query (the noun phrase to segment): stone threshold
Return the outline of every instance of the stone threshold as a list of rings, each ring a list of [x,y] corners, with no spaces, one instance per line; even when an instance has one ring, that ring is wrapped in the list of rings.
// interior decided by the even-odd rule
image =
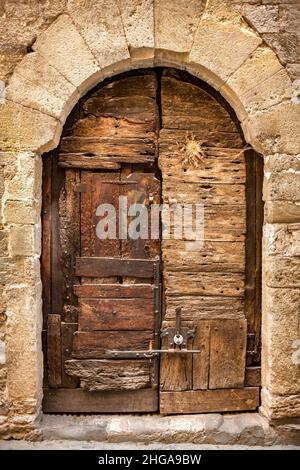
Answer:
[[[206,414],[171,416],[147,415],[48,415],[44,414],[40,426],[43,441],[89,441],[107,443],[129,443],[149,445],[154,443],[169,444],[233,445],[255,446],[300,445],[300,424],[296,423],[272,426],[267,419],[258,413],[236,413],[234,414]]]

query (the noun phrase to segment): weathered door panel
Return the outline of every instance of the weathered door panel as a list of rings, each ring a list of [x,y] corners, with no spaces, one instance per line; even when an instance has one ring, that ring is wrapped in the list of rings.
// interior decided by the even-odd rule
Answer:
[[[162,413],[189,413],[254,409],[258,406],[258,388],[246,388],[245,375],[247,340],[247,323],[250,301],[245,302],[245,292],[248,288],[248,268],[245,263],[251,257],[246,249],[249,245],[248,221],[249,213],[246,196],[247,167],[243,150],[243,143],[236,125],[227,111],[211,96],[191,83],[187,84],[174,72],[163,74],[161,85],[162,111],[162,125],[159,142],[159,163],[162,173],[163,197],[173,201],[183,208],[185,204],[204,204],[204,229],[201,239],[193,245],[190,234],[184,234],[181,240],[170,239],[162,241],[162,259],[164,264],[165,306],[162,326],[164,330],[175,326],[175,310],[181,306],[181,324],[195,330],[194,337],[188,340],[187,349],[200,352],[166,353],[162,355],[160,375],[160,408]],[[253,208],[256,205],[252,186]],[[195,216],[190,225],[195,226]],[[164,337],[162,345],[168,343]],[[253,227],[251,237],[255,236]]]
[[[174,70],[144,71],[108,82],[89,93],[76,107],[67,122],[59,149],[45,158],[43,198],[43,290],[45,377],[44,412],[159,412],[167,414],[253,410],[258,406],[260,377],[260,273],[262,209],[261,201],[262,161],[253,151],[243,152],[244,142],[234,117],[215,92]],[[162,201],[183,209],[186,204],[204,204],[204,230],[202,238],[194,244],[195,216],[180,239],[174,239],[175,219],[171,219],[169,238],[162,240],[161,226],[152,226],[151,211]],[[142,351],[154,349],[169,350],[172,338],[165,335],[166,329],[176,330],[175,310],[181,307],[181,327],[193,332],[185,341],[183,351],[144,356]],[[102,204],[116,208],[115,238],[99,238],[100,230],[110,228]],[[143,235],[134,239],[125,237],[120,225],[130,230],[137,228]],[[125,215],[119,210],[125,199],[132,211]],[[146,218],[135,219],[142,206]]]

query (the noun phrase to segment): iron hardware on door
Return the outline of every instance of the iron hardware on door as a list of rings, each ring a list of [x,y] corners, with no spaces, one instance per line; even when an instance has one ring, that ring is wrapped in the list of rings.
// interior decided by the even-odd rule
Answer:
[[[167,336],[169,340],[168,343],[168,349],[152,349],[152,340],[149,341],[149,350],[129,351],[124,351],[110,350],[106,351],[107,357],[122,358],[140,358],[145,357],[147,358],[156,357],[160,354],[165,353],[172,353],[170,354],[178,353],[182,354],[193,353],[200,353],[200,350],[187,349],[188,339],[193,338],[195,334],[195,328],[190,329],[190,328],[181,326],[181,306],[176,309],[176,323],[175,327],[172,327],[161,330],[161,337]]]

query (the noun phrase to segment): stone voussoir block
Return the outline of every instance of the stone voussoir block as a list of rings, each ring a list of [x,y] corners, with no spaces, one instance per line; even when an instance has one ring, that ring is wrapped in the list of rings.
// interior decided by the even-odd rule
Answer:
[[[6,151],[10,152],[26,150],[43,153],[42,152],[54,147],[58,144],[62,129],[61,123],[56,119],[51,116],[42,113],[36,110],[30,109],[16,103],[7,100],[4,104],[0,106],[0,151]]]
[[[84,82],[100,72],[100,66],[85,42],[79,31],[78,31],[69,15],[63,14],[45,31],[39,36],[33,46],[34,51],[39,52],[45,59],[48,63],[56,69],[68,80],[76,87],[80,88]]]
[[[117,0],[96,0],[90,3],[89,9],[84,2],[78,2],[78,0],[69,0],[67,8],[72,19],[89,48],[100,65],[101,69],[113,64],[130,58],[129,52]]]
[[[224,84],[232,74],[244,63],[247,58],[262,42],[261,38],[244,25],[227,21],[221,21],[204,15],[198,27],[190,54],[189,59],[191,63],[199,64],[210,70],[223,80]]]
[[[23,105],[50,115],[64,122],[69,112],[79,100],[80,96],[77,88],[73,85],[60,73],[55,68],[48,64],[44,58],[37,52],[26,55],[21,64],[17,66],[6,90],[6,98]]]
[[[134,49],[145,48],[153,51],[154,47],[154,0],[145,0],[141,2],[140,0],[122,0],[118,1],[127,44],[130,52]]]
[[[154,2],[155,46],[158,49],[165,49],[176,52],[189,52],[191,49],[196,31],[207,2],[203,0],[191,0],[188,2],[183,2],[180,0],[174,0],[171,2],[167,2],[164,0],[157,0]]]

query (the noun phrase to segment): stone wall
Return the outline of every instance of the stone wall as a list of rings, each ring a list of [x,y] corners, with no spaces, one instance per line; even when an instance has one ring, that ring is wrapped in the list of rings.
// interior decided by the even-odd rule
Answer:
[[[42,388],[40,251],[41,173],[41,153],[57,146],[65,119],[78,99],[105,77],[133,68],[161,65],[183,68],[205,80],[221,92],[237,113],[248,142],[265,157],[264,199],[266,203],[263,254],[263,377],[262,412],[271,418],[300,417],[299,343],[300,339],[300,247],[300,168],[299,93],[300,67],[298,26],[300,6],[298,0],[263,0],[259,1],[203,0],[89,0],[1,0],[0,5],[0,77],[7,86],[0,102],[0,191],[1,201],[0,219],[1,295],[0,318],[0,433],[8,437],[35,436],[41,408]]]

